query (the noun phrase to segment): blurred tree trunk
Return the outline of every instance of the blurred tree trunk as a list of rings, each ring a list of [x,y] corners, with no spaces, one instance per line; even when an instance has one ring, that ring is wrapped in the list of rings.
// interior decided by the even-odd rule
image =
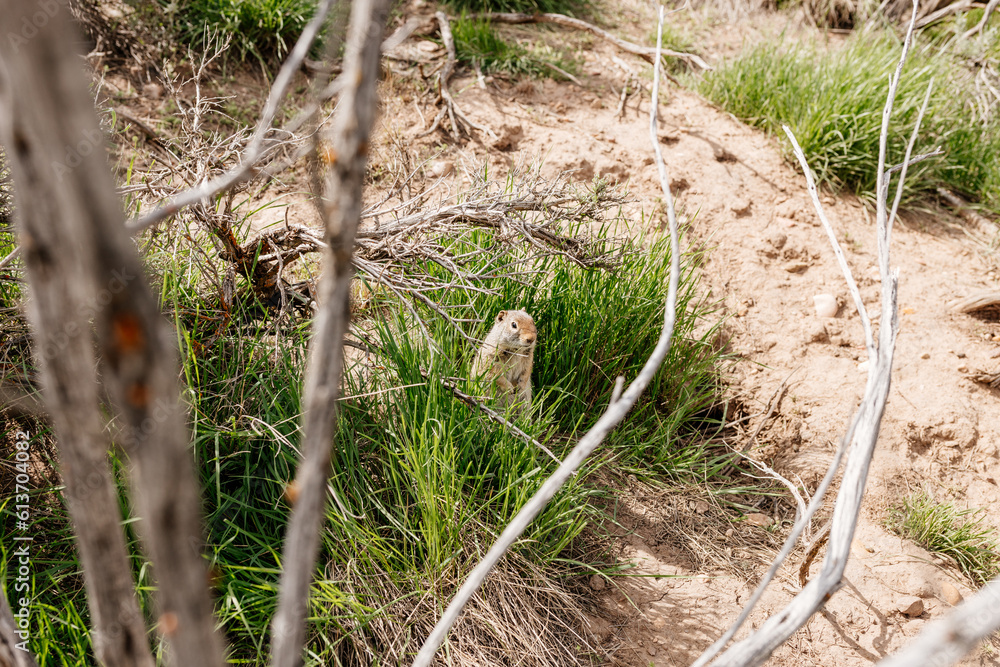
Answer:
[[[170,641],[172,662],[189,667],[223,664],[222,644],[215,632],[206,568],[201,552],[199,492],[178,395],[175,344],[143,277],[143,268],[127,231],[106,159],[103,137],[75,46],[81,43],[66,6],[57,0],[7,0],[0,17],[0,137],[6,148],[15,186],[16,212],[30,292],[29,307],[35,354],[41,367],[44,399],[59,443],[60,461],[93,618],[95,653],[104,665],[153,666],[143,617],[137,604],[120,522],[118,499],[106,458],[108,444],[101,414],[92,324],[96,327],[103,377],[117,406],[120,441],[132,462],[132,493],[141,521],[140,528],[159,586],[160,629]]]

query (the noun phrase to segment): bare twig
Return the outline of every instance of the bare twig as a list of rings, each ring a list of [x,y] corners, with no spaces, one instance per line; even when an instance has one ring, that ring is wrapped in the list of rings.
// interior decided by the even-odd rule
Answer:
[[[840,468],[841,461],[854,432],[855,420],[839,446],[833,460],[804,513],[799,517],[786,538],[780,551],[733,623],[722,636],[707,649],[695,662],[691,667],[701,667],[708,664],[728,643],[735,635],[752,612],[770,583],[777,574],[781,566],[790,554],[813,517],[821,506],[826,493]]]
[[[811,564],[822,547],[828,541],[831,523],[828,520],[819,531],[814,539],[806,548],[806,553],[799,567],[799,580],[800,588],[804,588],[808,581],[808,574]]]
[[[21,251],[21,247],[17,245],[13,250],[0,260],[0,269],[6,268],[10,264],[19,256]]]
[[[526,442],[533,445],[554,461],[560,463],[559,459],[545,446],[479,400],[463,392],[452,382],[442,379],[442,384],[452,392],[454,396],[467,405],[479,410],[494,422],[503,426]]]
[[[776,471],[762,462],[756,460],[744,453],[739,453],[739,456],[763,473],[786,487],[792,496],[796,504],[796,523],[800,522],[806,513],[806,505],[801,494],[797,488],[792,482]],[[804,521],[804,526],[808,529],[808,523]],[[808,540],[808,530],[806,537]]]
[[[622,39],[592,24],[582,20],[556,13],[538,13],[532,14],[518,13],[489,12],[471,15],[471,18],[481,19],[498,23],[515,24],[538,23],[549,23],[576,30],[584,31],[610,42],[620,49],[627,52],[641,57],[652,64],[654,58],[663,56],[677,58],[693,66],[703,70],[713,69],[702,58],[694,54],[675,51],[668,49],[656,49],[639,45]]]
[[[870,318],[856,283],[851,272],[841,246],[820,202],[817,188],[812,173],[804,156],[790,128],[783,126],[784,131],[792,143],[794,152],[803,170],[809,193],[842,272],[860,318],[869,362],[873,362],[877,354]]]
[[[610,405],[591,430],[586,433],[555,472],[547,479],[510,522],[480,562],[467,577],[416,657],[413,663],[414,667],[427,667],[468,601],[481,586],[494,567],[554,495],[604,439],[625,417],[660,367],[671,345],[676,314],[676,300],[680,269],[679,246],[675,213],[656,133],[656,114],[660,59],[656,58],[655,79],[651,112],[651,135],[668,209],[671,239],[671,270],[663,329],[657,345],[637,377],[624,392],[619,400]],[[660,13],[660,28],[662,32],[662,7]]]
[[[438,101],[443,103],[431,126],[419,134],[420,137],[428,135],[435,131],[441,124],[446,116],[450,121],[452,138],[457,141],[465,127],[473,128],[488,135],[494,140],[498,137],[488,128],[474,122],[461,112],[451,94],[448,84],[457,62],[457,57],[455,45],[448,18],[443,12],[437,11],[435,16],[439,24],[441,34],[447,53],[446,61],[439,74],[438,82],[439,94]]]
[[[975,211],[970,204],[953,192],[942,188],[937,189],[938,194],[947,204],[953,208],[955,212],[969,224],[975,227],[979,233],[992,238],[997,232],[997,224]]]
[[[272,667],[293,667],[302,663],[310,582],[314,572],[325,508],[332,446],[343,365],[343,340],[348,328],[350,283],[353,277],[352,253],[362,208],[362,192],[369,138],[377,105],[377,85],[381,36],[388,12],[389,0],[357,0],[352,7],[344,63],[345,85],[329,140],[337,156],[328,171],[322,210],[325,223],[325,269],[320,281],[320,308],[315,321],[305,378],[302,457],[295,480],[298,492],[284,544],[278,609],[272,627]]]
[[[20,630],[22,634],[18,635],[19,629],[5,595],[0,592],[0,667],[36,667],[36,663],[31,653],[26,650],[22,650],[22,646],[27,644],[28,631]],[[25,637],[22,641],[17,641],[21,637]],[[10,545],[15,549],[14,545]]]
[[[968,0],[958,0],[960,1],[947,4],[942,7],[919,18],[916,24],[916,28],[920,29],[939,21],[948,16],[968,10],[977,5],[978,3]],[[934,5],[928,5],[929,8]]]
[[[744,455],[752,449],[759,435],[777,409],[783,399],[788,387],[788,382],[792,376],[799,369],[794,369],[785,378],[769,399],[768,404],[763,417],[739,452],[735,452],[740,456]],[[723,470],[722,475],[727,475],[732,472],[734,468],[734,464],[730,464]]]
[[[988,23],[990,16],[1000,3],[1000,0],[989,0],[989,1],[978,24],[962,35],[962,39],[969,39],[974,35],[982,32],[984,28]]]
[[[899,63],[890,83],[884,110],[880,145],[877,208],[877,228],[880,268],[882,279],[882,306],[879,339],[862,402],[848,432],[851,449],[832,518],[828,549],[820,572],[782,611],[768,619],[755,633],[734,645],[712,663],[718,667],[745,667],[758,665],[765,661],[775,649],[804,624],[840,585],[857,521],[866,480],[889,390],[893,355],[898,328],[897,299],[898,274],[890,271],[889,244],[891,237],[891,217],[888,210],[888,190],[883,185],[887,177],[885,159],[889,120],[899,78],[911,44],[918,7],[915,0],[910,22]],[[866,332],[866,344],[871,349],[876,348],[869,328]],[[845,262],[841,264],[847,278],[850,271]],[[701,665],[707,662],[703,656],[696,664]],[[821,205],[814,201],[822,218]],[[905,170],[897,187],[901,189]],[[717,650],[718,641],[709,651]],[[912,137],[907,156],[913,143]]]

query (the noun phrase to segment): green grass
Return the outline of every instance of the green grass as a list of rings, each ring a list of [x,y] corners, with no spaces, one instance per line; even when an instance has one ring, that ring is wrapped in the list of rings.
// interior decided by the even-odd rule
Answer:
[[[456,329],[428,310],[419,310],[439,351],[434,353],[408,311],[388,296],[356,313],[355,322],[383,347],[377,357],[349,354],[330,482],[338,500],[330,508],[311,600],[307,664],[400,664],[413,655],[459,583],[556,465],[541,452],[459,402],[435,378],[452,377],[471,394],[477,385],[466,382],[474,348]],[[283,494],[297,467],[302,376],[311,323],[294,319],[282,325],[250,316],[260,304],[238,302],[232,321],[225,321],[191,244],[208,245],[203,232],[193,228],[151,237],[144,245],[164,308],[176,323],[194,454],[201,467],[209,558],[217,575],[217,611],[236,664],[264,664],[269,650],[269,624],[275,608],[283,536],[290,509]],[[628,420],[538,517],[472,604],[477,613],[464,622],[449,650],[453,659],[470,664],[503,664],[515,645],[524,665],[574,665],[585,659],[573,634],[581,609],[564,582],[601,565],[584,545],[581,533],[599,513],[593,500],[606,492],[590,480],[604,467],[678,480],[708,477],[724,460],[705,448],[705,430],[718,426],[710,411],[719,383],[713,312],[695,296],[700,254],[684,255],[680,312],[673,352]],[[530,434],[563,455],[606,405],[617,374],[631,380],[654,346],[662,325],[669,257],[666,241],[648,239],[633,245],[615,272],[589,271],[525,247],[508,254],[514,275],[493,278],[478,286],[491,292],[449,290],[432,296],[466,325],[466,334],[482,338],[498,309],[520,306],[535,315],[540,337],[534,377],[536,400],[530,415],[508,415]],[[47,556],[55,565],[36,574],[37,613],[47,653],[42,665],[87,665],[92,659],[85,600],[64,512],[43,527],[54,535]],[[457,252],[494,242],[483,230],[439,241]],[[471,256],[467,268],[488,276],[497,268]],[[149,571],[130,534],[136,573]],[[142,604],[151,616],[148,581],[141,582]],[[11,525],[5,520],[1,543],[9,544]]]
[[[544,77],[561,78],[560,74],[556,68],[573,73],[576,69],[575,61],[564,54],[542,44],[534,44],[528,47],[516,42],[509,41],[501,36],[490,22],[470,19],[463,16],[455,19],[451,24],[458,60],[471,66],[480,68],[487,73],[501,73],[511,75],[526,75],[534,77]]]
[[[317,0],[178,0],[168,3],[161,0],[161,5],[166,8],[173,22],[174,31],[180,40],[197,48],[203,46],[206,33],[211,32],[232,40],[231,46],[242,61],[250,56],[266,61],[278,60],[286,55],[314,13]]]
[[[699,84],[700,91],[713,102],[747,122],[777,135],[790,156],[790,147],[780,128],[782,124],[790,125],[818,179],[835,190],[845,189],[874,200],[881,119],[890,73],[896,67],[900,46],[892,36],[866,34],[853,36],[843,48],[829,53],[802,47],[785,50],[769,44],[754,47],[735,60],[708,74]],[[945,187],[978,202],[992,211],[1000,211],[1000,121],[996,118],[985,124],[971,121],[967,109],[972,91],[959,66],[943,53],[918,43],[905,69],[897,95],[891,126],[898,129],[889,139],[888,164],[895,164],[902,160],[906,143],[928,86],[933,80],[933,93],[914,154],[941,147],[945,154],[910,167],[903,196],[906,204],[913,207],[935,197],[937,187]]]
[[[918,491],[906,498],[901,506],[890,513],[887,522],[888,526],[898,534],[910,539],[929,551],[950,558],[965,575],[976,585],[982,585],[1000,573],[1000,552],[995,531],[983,522],[984,510],[965,509],[961,510],[949,503],[936,501],[927,491]]]
[[[458,12],[518,12],[533,13],[538,12],[559,13],[573,16],[577,16],[593,7],[593,0],[446,0],[446,5]]]
[[[5,257],[17,247],[16,234],[13,225],[14,206],[10,178],[10,170],[7,164],[2,149],[0,149],[0,260]],[[0,270],[0,308],[12,307],[18,303],[20,296],[20,284],[16,282],[2,279],[4,275],[9,275],[10,267]],[[15,265],[19,263],[19,259],[15,261]]]

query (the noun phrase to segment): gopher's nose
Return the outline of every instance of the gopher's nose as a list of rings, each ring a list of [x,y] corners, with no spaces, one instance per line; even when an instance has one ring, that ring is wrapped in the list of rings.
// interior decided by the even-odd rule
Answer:
[[[536,336],[532,334],[529,334],[522,337],[525,343],[529,345],[534,343],[536,338]]]

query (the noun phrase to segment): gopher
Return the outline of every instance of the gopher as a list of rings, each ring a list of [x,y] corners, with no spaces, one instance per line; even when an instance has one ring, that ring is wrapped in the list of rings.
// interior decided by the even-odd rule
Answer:
[[[535,345],[537,341],[537,330],[533,319],[527,312],[520,310],[499,311],[493,326],[477,354],[472,367],[472,377],[481,377],[493,382],[505,405],[520,404],[522,409],[530,406],[532,395],[531,375]]]

